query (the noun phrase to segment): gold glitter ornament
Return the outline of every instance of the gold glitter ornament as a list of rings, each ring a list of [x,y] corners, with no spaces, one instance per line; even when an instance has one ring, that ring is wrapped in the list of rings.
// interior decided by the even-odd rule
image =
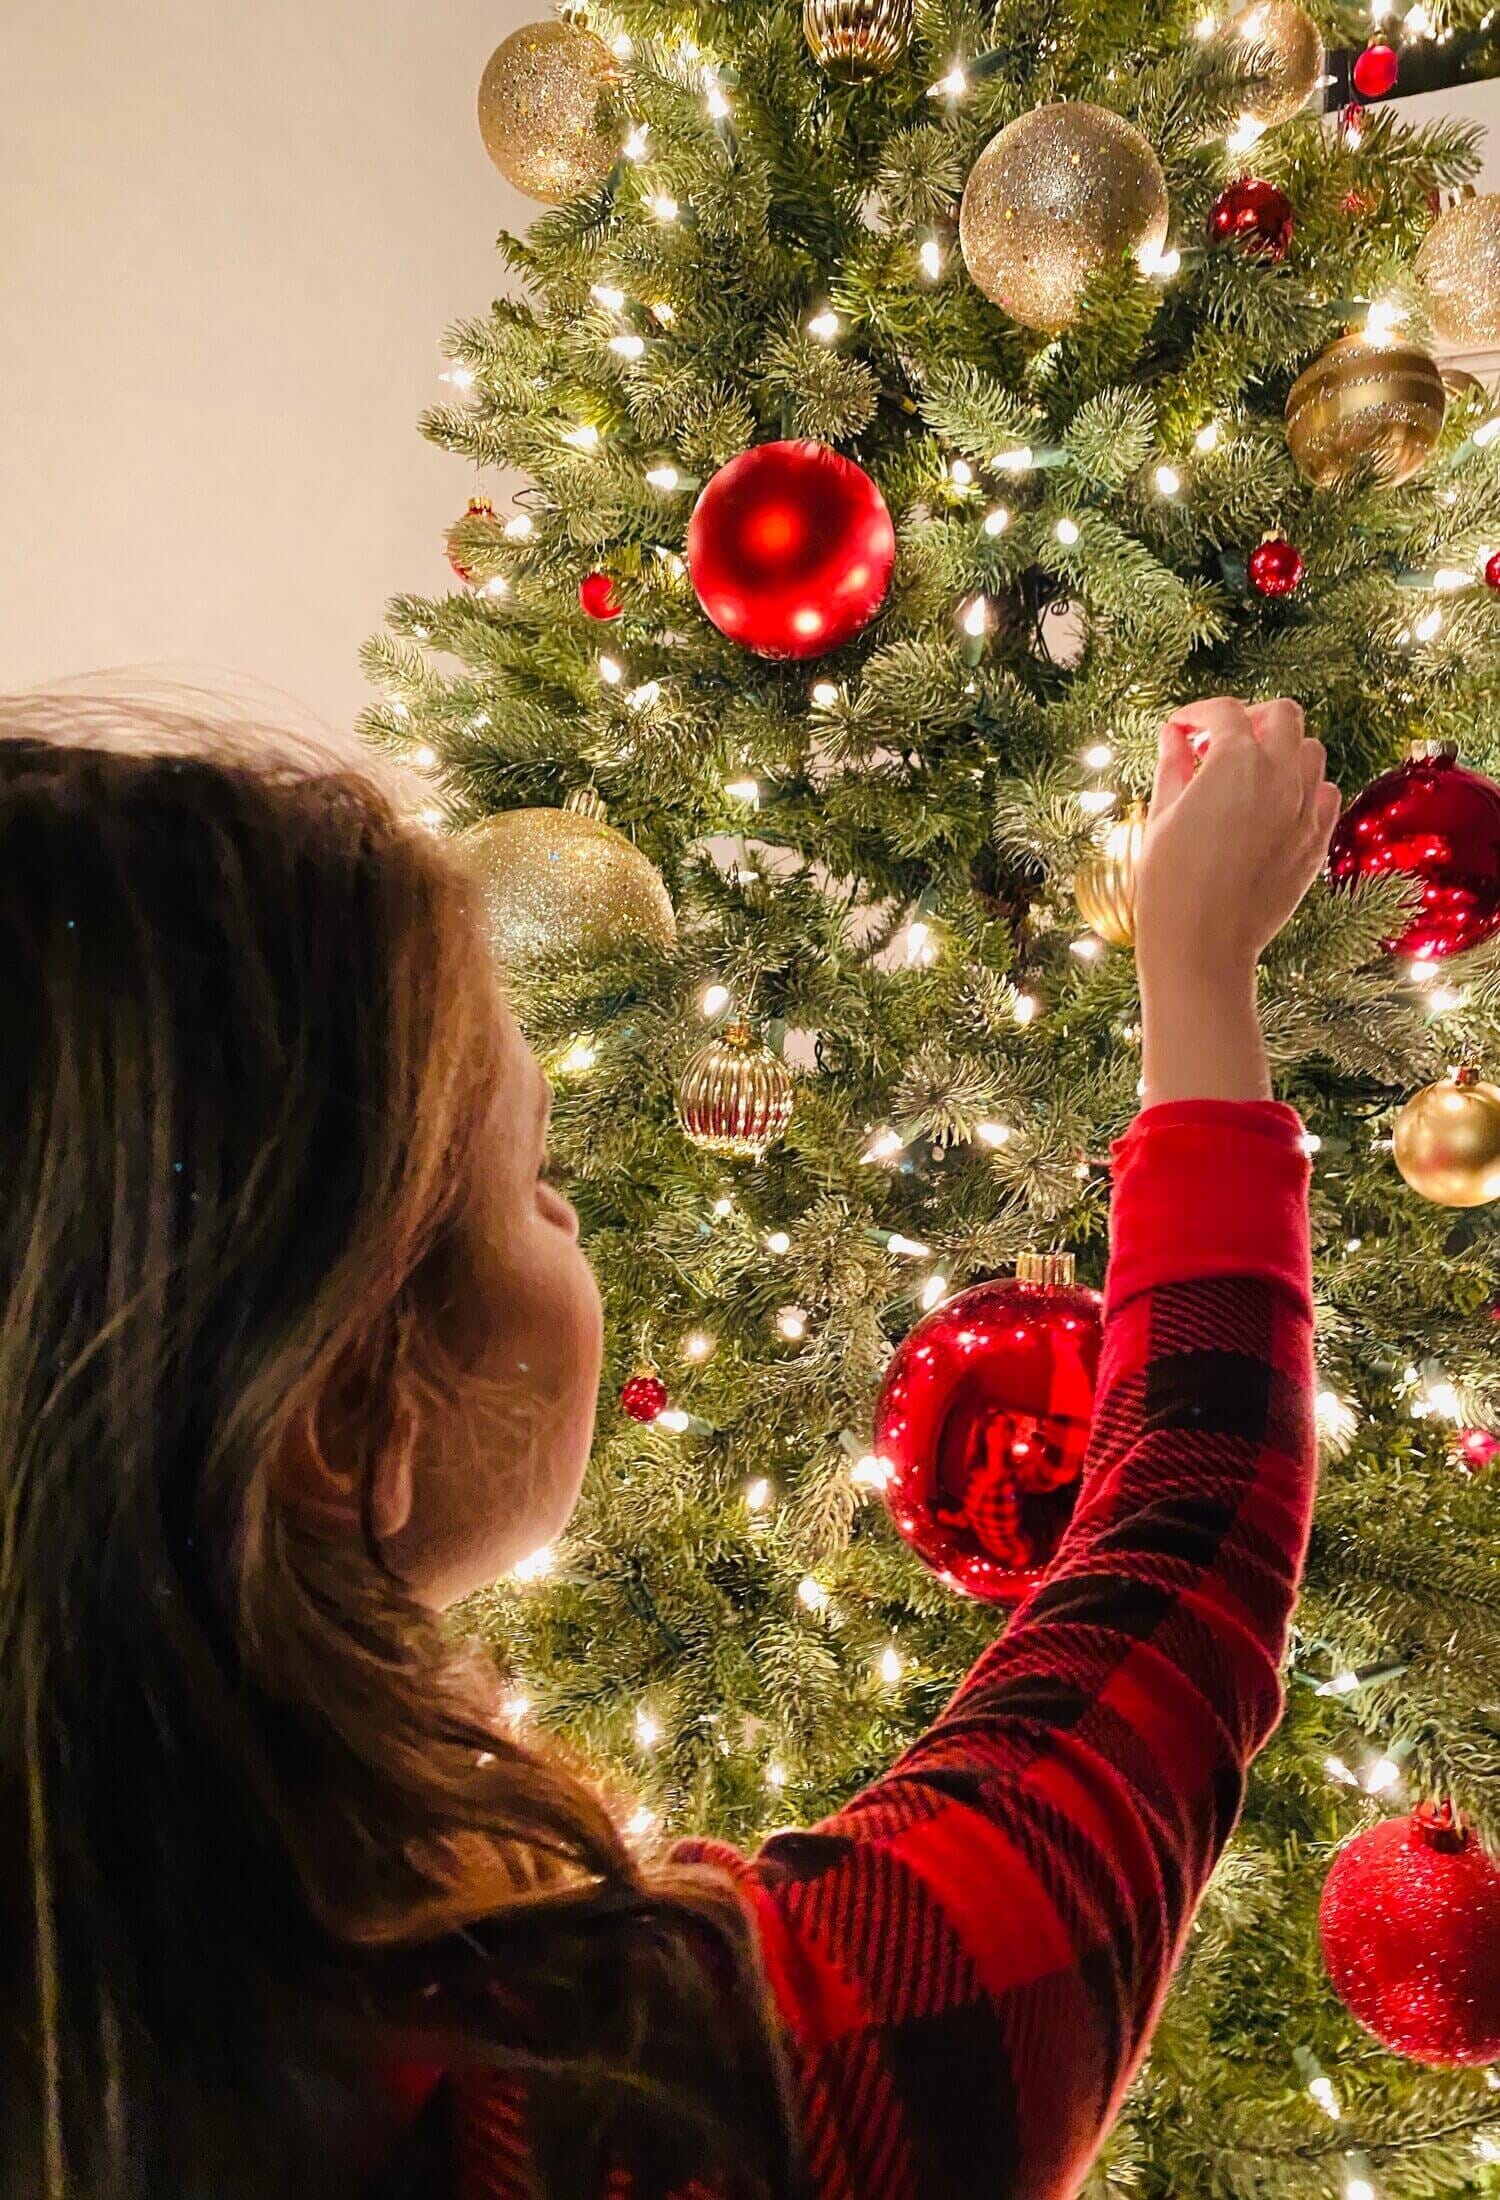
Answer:
[[[1398,1168],[1406,1183],[1430,1203],[1449,1208],[1470,1209],[1500,1200],[1500,1088],[1480,1080],[1473,1068],[1464,1068],[1418,1093],[1402,1110],[1395,1124],[1394,1149]]]
[[[743,1023],[733,1025],[694,1054],[679,1080],[676,1095],[677,1116],[687,1138],[700,1149],[730,1158],[758,1161],[787,1128],[794,1110],[794,1082],[783,1060]]]
[[[484,918],[496,956],[502,963],[519,965],[566,950],[587,957],[601,957],[641,941],[665,954],[676,945],[676,919],[665,885],[648,859],[604,820],[603,804],[588,792],[561,809],[531,809],[500,813],[467,830],[460,843],[482,893]]]
[[[987,147],[970,174],[962,202],[960,240],[969,275],[982,292],[1024,326],[1055,334],[1075,321],[1090,283],[1106,265],[1128,252],[1147,260],[1159,254],[1166,240],[1170,211],[1165,177],[1150,143],[1132,124],[1110,111],[1084,101],[1041,105],[1008,125]]]
[[[1147,812],[1145,803],[1136,802],[1110,828],[1099,851],[1080,866],[1074,882],[1075,899],[1083,920],[1095,934],[1112,946],[1123,947],[1134,945],[1138,871],[1144,844]]]
[[[1286,402],[1286,430],[1292,457],[1303,476],[1318,487],[1341,485],[1361,463],[1373,460],[1379,479],[1394,487],[1419,473],[1441,436],[1447,401],[1442,375],[1431,357],[1415,345],[1400,342],[1376,343],[1361,335],[1347,335],[1329,346],[1295,383]]]
[[[1322,35],[1310,15],[1294,0],[1255,0],[1232,15],[1225,29],[1226,38],[1239,40],[1245,62],[1255,69],[1261,80],[1242,111],[1252,120],[1268,127],[1290,120],[1304,108],[1325,72],[1326,58]]]
[[[891,70],[907,50],[912,36],[914,11],[913,0],[804,0],[803,25],[807,41],[819,65],[830,75],[842,80],[856,80],[882,75]]]
[[[531,198],[556,205],[597,188],[610,173],[618,153],[600,126],[601,93],[617,71],[608,49],[593,33],[558,22],[541,22],[518,29],[492,54],[480,86],[478,108],[481,137],[494,164],[511,184]]]
[[[1415,267],[1437,333],[1445,342],[1468,349],[1489,349],[1500,345],[1500,193],[1489,193],[1459,200],[1440,215],[1417,253]]]

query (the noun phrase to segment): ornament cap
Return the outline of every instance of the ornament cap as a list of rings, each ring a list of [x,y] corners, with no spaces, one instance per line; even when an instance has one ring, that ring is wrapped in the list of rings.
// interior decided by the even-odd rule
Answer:
[[[1076,1258],[1070,1251],[1056,1251],[1051,1253],[1030,1252],[1019,1255],[1016,1266],[1016,1281],[1025,1286],[1053,1288],[1071,1288],[1076,1282]]]
[[[1425,1804],[1415,1812],[1412,1822],[1412,1845],[1448,1854],[1462,1853],[1469,1845],[1471,1837],[1451,1803],[1446,1801],[1440,1804]]]
[[[573,790],[566,796],[563,807],[566,812],[599,823],[607,822],[607,805],[594,787],[581,787]]]
[[[494,504],[488,496],[476,495],[468,501],[466,516],[470,518],[493,518],[496,516]]]
[[[1451,741],[1426,737],[1417,737],[1410,740],[1407,750],[1407,760],[1447,763],[1455,763],[1458,757],[1458,746]]]

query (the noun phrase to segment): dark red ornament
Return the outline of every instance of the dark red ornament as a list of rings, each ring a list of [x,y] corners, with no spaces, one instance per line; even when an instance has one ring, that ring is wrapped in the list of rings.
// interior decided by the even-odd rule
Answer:
[[[1500,592],[1500,551],[1495,551],[1488,559],[1484,568],[1484,578],[1487,585],[1493,590]]]
[[[1341,111],[1339,119],[1340,133],[1347,150],[1358,150],[1363,137],[1365,125],[1364,119],[1365,111],[1360,101],[1350,101]]]
[[[875,481],[853,461],[814,441],[768,443],[742,453],[713,476],[698,501],[688,530],[686,563],[706,616],[728,637],[761,656],[800,660],[830,652],[856,637],[877,613],[887,595],[897,544],[889,511]]]
[[[1368,45],[1355,59],[1352,72],[1354,87],[1364,99],[1383,99],[1395,88],[1399,74],[1399,56],[1387,42],[1377,40]]]
[[[623,607],[614,578],[605,571],[595,571],[585,577],[579,587],[579,599],[582,610],[592,619],[602,622],[612,622],[622,615]]]
[[[1278,262],[1284,259],[1294,233],[1294,210],[1291,200],[1279,188],[1263,180],[1242,178],[1222,191],[1211,208],[1208,227],[1210,243],[1235,242],[1248,252]]]
[[[1452,752],[1419,744],[1418,754],[1371,784],[1344,812],[1333,838],[1328,875],[1334,884],[1348,884],[1361,877],[1406,877],[1421,887],[1420,906],[1408,929],[1385,943],[1389,951],[1435,959],[1476,946],[1500,930],[1500,785],[1458,764]]]
[[[669,1405],[670,1395],[666,1385],[659,1376],[644,1370],[630,1378],[623,1386],[620,1395],[620,1406],[629,1417],[643,1424],[653,1424]]]
[[[1323,1958],[1333,1988],[1352,2015],[1392,2052],[1428,2065],[1484,2065],[1500,2057],[1500,1866],[1454,1818],[1450,1809],[1427,1806],[1412,1816],[1380,1823],[1351,1842],[1337,1856],[1323,1888],[1319,1921]]]
[[[454,545],[457,531],[456,527],[450,531],[447,547],[450,566],[458,579],[466,585],[473,585],[477,576]],[[486,519],[493,520],[496,516],[494,505],[488,497],[478,496],[470,500],[464,516],[466,520]]]
[[[1267,538],[1251,553],[1248,563],[1250,583],[1258,593],[1269,598],[1284,598],[1295,592],[1305,576],[1305,562],[1301,553],[1293,544],[1282,538]]]
[[[1489,1467],[1500,1454],[1500,1439],[1483,1429],[1468,1428],[1456,1432],[1453,1440],[1455,1453],[1459,1463],[1467,1473],[1479,1474]]]
[[[921,1321],[896,1350],[875,1413],[874,1450],[889,1465],[884,1494],[897,1531],[948,1586],[994,1602],[1017,1602],[1036,1585],[1059,1546],[1073,1511],[1090,1431],[1100,1343],[1099,1297],[1070,1282],[1071,1261],[1022,1262],[1017,1280],[986,1283],[958,1295]]]

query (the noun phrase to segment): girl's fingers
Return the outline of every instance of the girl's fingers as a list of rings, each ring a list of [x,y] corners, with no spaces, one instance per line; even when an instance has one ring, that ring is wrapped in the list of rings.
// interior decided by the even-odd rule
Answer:
[[[1196,768],[1190,733],[1184,725],[1174,719],[1165,722],[1160,731],[1158,760],[1151,806],[1151,813],[1160,818],[1191,782]]]
[[[1287,698],[1279,698],[1252,707],[1250,715],[1255,732],[1265,750],[1279,760],[1290,762],[1295,758],[1304,740],[1305,726],[1304,714],[1299,704]]]
[[[1177,708],[1168,722],[1169,728],[1184,728],[1195,750],[1201,749],[1205,736],[1210,743],[1223,737],[1253,737],[1255,729],[1251,713],[1242,702],[1228,697],[1215,697],[1200,700]]]

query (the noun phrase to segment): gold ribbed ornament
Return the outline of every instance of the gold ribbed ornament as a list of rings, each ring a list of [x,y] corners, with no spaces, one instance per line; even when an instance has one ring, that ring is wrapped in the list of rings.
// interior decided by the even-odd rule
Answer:
[[[1072,1289],[1076,1283],[1076,1258],[1070,1251],[1048,1253],[1030,1252],[1018,1256],[1016,1267],[1016,1282],[1034,1287]]]
[[[501,813],[467,830],[460,845],[481,888],[484,916],[495,953],[502,963],[521,965],[546,955],[567,951],[597,958],[641,942],[665,954],[676,945],[676,917],[663,880],[649,861],[625,836],[606,823],[596,796],[576,808],[523,810]]]
[[[1466,349],[1489,349],[1500,345],[1500,193],[1489,193],[1459,200],[1440,215],[1417,253],[1415,268],[1438,335],[1446,342]]]
[[[511,184],[527,195],[544,203],[559,204],[597,188],[609,174],[618,154],[600,123],[601,96],[617,69],[607,47],[590,32],[558,22],[539,22],[516,30],[492,55],[481,82],[478,105],[480,131],[491,160]]]
[[[1287,439],[1295,464],[1306,479],[1320,487],[1342,485],[1362,462],[1373,461],[1379,479],[1393,487],[1419,473],[1441,436],[1447,400],[1441,373],[1429,354],[1406,342],[1375,343],[1352,333],[1331,344],[1294,384],[1286,404]]]
[[[1078,910],[1091,930],[1110,945],[1124,948],[1134,944],[1138,870],[1144,846],[1147,812],[1145,803],[1136,802],[1110,828],[1098,852],[1080,866],[1073,885]]]
[[[1127,253],[1150,256],[1159,253],[1167,237],[1170,210],[1164,173],[1148,140],[1132,124],[1110,111],[1086,102],[1059,102],[1038,107],[1011,123],[992,140],[971,171],[962,202],[960,236],[965,264],[978,289],[1022,325],[1050,333],[1065,329],[1077,318],[1088,286],[1104,267]]]
[[[806,39],[818,64],[830,75],[842,80],[858,80],[886,74],[908,50],[913,33],[914,0],[804,0],[803,22]]]
[[[785,1131],[794,1111],[794,1080],[782,1059],[744,1024],[736,1024],[705,1045],[692,1057],[677,1084],[676,1103],[679,1121],[687,1139],[703,1150],[735,1159],[758,1160]]]
[[[1288,121],[1304,108],[1325,72],[1326,56],[1322,36],[1311,16],[1294,0],[1252,0],[1252,4],[1239,9],[1229,20],[1224,36],[1240,43],[1244,62],[1255,69],[1261,80],[1244,107],[1245,115],[1266,127]]]
[[[1470,1209],[1500,1200],[1500,1087],[1480,1080],[1474,1070],[1466,1068],[1426,1088],[1405,1105],[1396,1121],[1394,1141],[1396,1163],[1407,1184],[1432,1204],[1450,1208]]]

